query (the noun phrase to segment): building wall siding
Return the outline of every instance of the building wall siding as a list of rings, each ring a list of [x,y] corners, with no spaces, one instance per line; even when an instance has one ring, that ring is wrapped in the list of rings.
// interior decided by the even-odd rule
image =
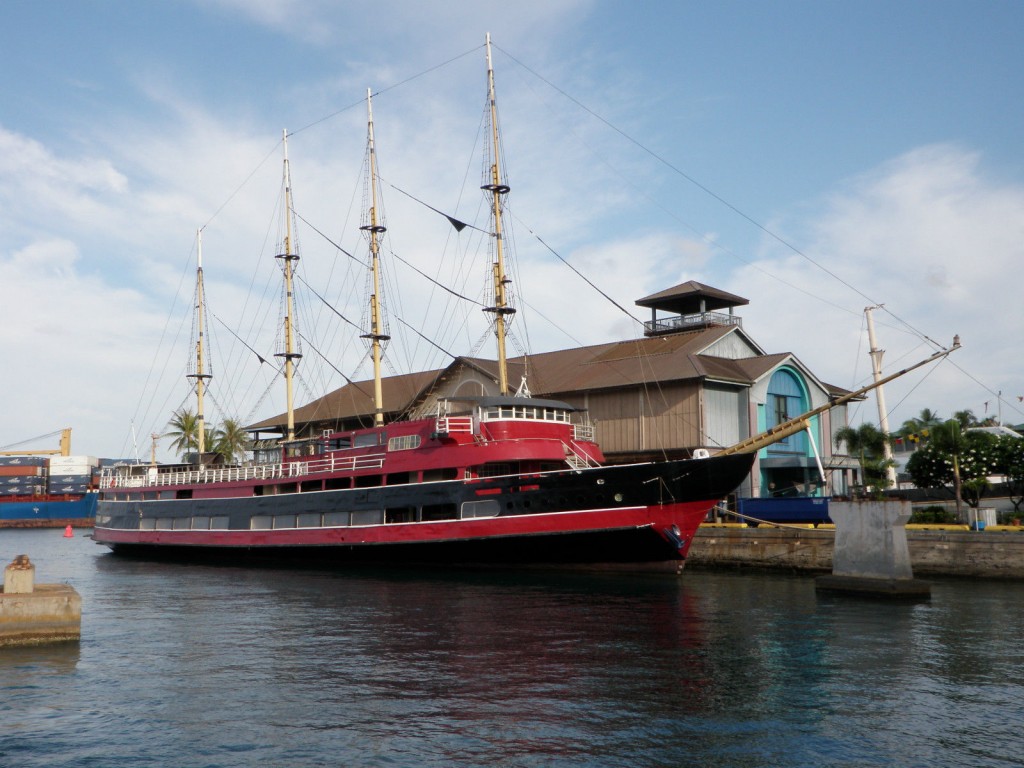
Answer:
[[[710,356],[731,359],[744,359],[758,356],[759,352],[743,339],[739,334],[731,333],[703,350],[702,354]]]
[[[713,447],[724,447],[732,445],[750,436],[749,424],[747,418],[747,389],[709,383],[705,386],[705,400],[707,431],[706,445]]]
[[[591,420],[596,423],[596,438],[605,454],[613,454],[659,450],[678,450],[702,445],[700,388],[695,384],[673,383],[647,389],[633,387],[611,392],[590,392],[585,399],[580,396],[558,396],[578,407],[588,407]]]

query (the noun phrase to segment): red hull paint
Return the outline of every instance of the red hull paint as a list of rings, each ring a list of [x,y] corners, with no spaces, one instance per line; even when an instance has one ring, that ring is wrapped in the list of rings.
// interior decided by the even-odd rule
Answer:
[[[649,527],[659,530],[677,528],[679,558],[684,558],[696,529],[716,499],[648,507],[603,509],[572,512],[562,512],[451,521],[377,525],[373,526],[269,530],[209,531],[178,530],[147,531],[96,528],[104,543],[209,547],[224,547],[369,546],[383,544],[424,544],[521,536],[568,534]]]

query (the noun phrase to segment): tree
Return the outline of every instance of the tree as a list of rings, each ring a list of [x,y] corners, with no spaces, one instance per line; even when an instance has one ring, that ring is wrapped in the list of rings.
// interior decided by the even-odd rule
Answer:
[[[916,451],[907,463],[907,470],[915,484],[921,488],[947,488],[951,486],[956,502],[957,516],[962,519],[962,502],[976,508],[988,487],[988,475],[993,474],[997,465],[996,438],[990,434],[978,432],[963,432],[957,420],[952,419],[932,429],[929,443]]]
[[[214,432],[213,450],[221,454],[229,461],[243,461],[251,443],[250,436],[238,420],[226,418],[217,428]]]
[[[953,419],[959,423],[962,429],[978,426],[978,421],[972,410],[968,409],[958,411],[953,414]]]
[[[1013,504],[1015,513],[1020,514],[1024,500],[1024,439],[1010,435],[998,436],[996,444],[997,471],[1005,476],[1008,496]]]
[[[167,426],[172,429],[163,436],[174,438],[171,446],[173,450],[180,452],[182,461],[186,461],[189,453],[198,452],[198,444],[199,424],[197,415],[185,406],[174,412]],[[209,451],[214,444],[214,433],[207,425],[204,429],[204,447]]]
[[[885,458],[884,451],[888,436],[872,424],[864,423],[855,429],[847,426],[837,430],[835,437],[836,447],[845,442],[849,455],[857,455],[860,467],[861,481],[864,486],[882,489],[891,485],[886,470],[895,463]]]
[[[173,438],[172,449],[180,453],[184,461],[187,454],[198,449],[198,432],[199,424],[197,415],[188,408],[182,407],[174,413],[167,426],[172,429],[164,435]]]
[[[919,415],[907,420],[903,423],[898,431],[898,435],[904,438],[909,438],[912,442],[927,441],[931,429],[941,424],[942,420],[937,413],[928,408],[923,408]]]

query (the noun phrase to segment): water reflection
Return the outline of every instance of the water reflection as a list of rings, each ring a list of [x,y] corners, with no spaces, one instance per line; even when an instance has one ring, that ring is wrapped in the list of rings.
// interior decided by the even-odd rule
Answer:
[[[43,648],[12,656],[0,651],[0,716],[11,718],[17,699],[18,730],[0,732],[0,753],[25,765],[83,765],[99,753],[108,763],[354,765],[709,765],[848,766],[1013,764],[1024,695],[1014,658],[1024,622],[1018,585],[939,581],[929,603],[890,603],[817,594],[810,578],[691,572],[681,579],[555,572],[392,570],[365,568],[338,572],[252,569],[152,563],[115,558],[85,540],[69,544],[39,535],[15,542],[46,572],[71,580],[84,598],[83,639],[73,653]]]

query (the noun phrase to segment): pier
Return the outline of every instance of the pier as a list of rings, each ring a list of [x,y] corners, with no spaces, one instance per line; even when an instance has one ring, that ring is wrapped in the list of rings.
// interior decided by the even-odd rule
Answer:
[[[748,527],[743,524],[703,524],[698,531],[688,555],[687,567],[780,569],[799,572],[820,573],[832,570],[835,533],[833,526],[814,526]],[[1017,526],[994,526],[982,531],[969,530],[967,526],[922,526],[906,525],[906,535],[912,569],[916,576],[966,577],[1004,579],[1024,579],[1024,528]]]

